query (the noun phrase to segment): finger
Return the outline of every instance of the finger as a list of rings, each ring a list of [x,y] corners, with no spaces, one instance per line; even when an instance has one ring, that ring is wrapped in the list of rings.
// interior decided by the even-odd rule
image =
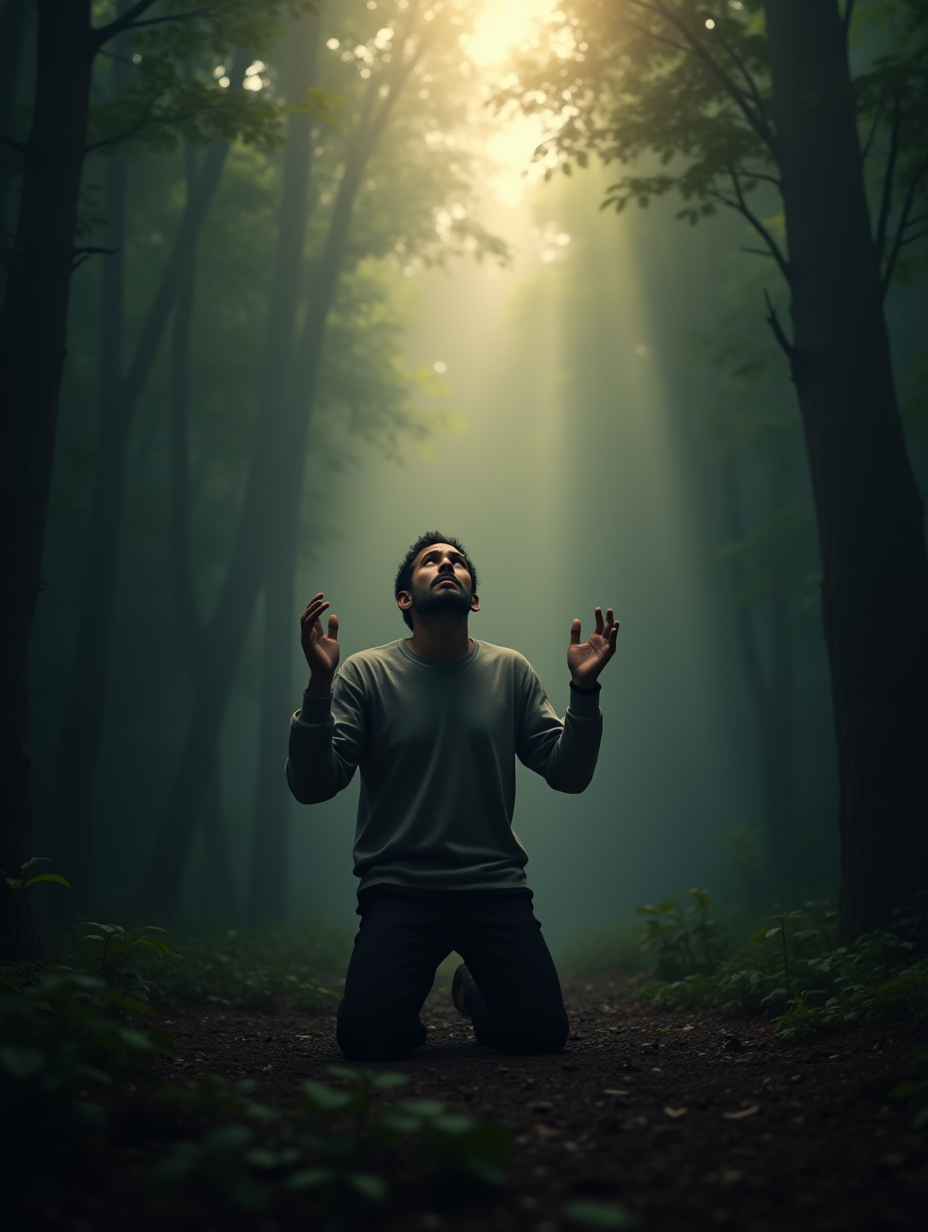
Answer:
[[[304,612],[301,617],[301,624],[305,627],[310,627],[317,621],[319,617],[330,605],[327,603],[318,604],[312,603]]]
[[[575,645],[580,644],[581,622],[579,618],[575,618],[571,623],[570,636],[570,644]]]
[[[616,623],[614,619],[614,611],[611,607],[606,610],[606,629],[608,630],[612,625]]]
[[[339,623],[337,615],[331,614],[328,619],[328,637],[337,641]]]
[[[314,604],[318,602],[324,598],[323,592],[319,592],[311,598],[304,609],[306,611]]]
[[[595,633],[602,635],[604,631],[604,626],[603,615],[601,607],[597,606],[595,609]]]

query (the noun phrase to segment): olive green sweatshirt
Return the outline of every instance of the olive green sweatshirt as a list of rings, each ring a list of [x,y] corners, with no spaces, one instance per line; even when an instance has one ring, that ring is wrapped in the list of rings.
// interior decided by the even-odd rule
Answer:
[[[515,757],[543,777],[554,790],[581,793],[591,781],[601,740],[602,722],[597,693],[572,693],[565,720],[559,719],[530,663],[515,651],[476,640],[465,657],[445,662],[416,655],[403,639],[350,656],[336,674],[331,697],[304,696],[301,710],[292,717],[286,773],[292,795],[306,805],[334,798],[360,768],[361,784],[354,849],[354,870],[362,889],[382,883],[429,889],[474,889],[525,885],[526,853],[511,827],[515,800]]]

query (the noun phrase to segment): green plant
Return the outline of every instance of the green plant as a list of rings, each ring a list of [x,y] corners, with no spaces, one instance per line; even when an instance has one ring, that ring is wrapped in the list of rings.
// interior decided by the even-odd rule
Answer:
[[[307,924],[273,928],[244,933],[231,929],[219,935],[181,939],[175,944],[172,962],[161,969],[153,983],[152,997],[168,1006],[201,1001],[269,1010],[282,1000],[302,1010],[315,1010],[331,1002],[335,994],[323,977],[326,972],[344,972],[352,940],[349,931],[313,922]]]
[[[104,1115],[99,1107],[83,1098],[83,1090],[90,1085],[111,1085],[115,1068],[131,1065],[135,1072],[158,1053],[174,1053],[170,1036],[160,1032],[143,1033],[127,1023],[127,1016],[145,1012],[148,1007],[95,977],[65,971],[45,974],[32,984],[0,996],[0,1100],[4,1109],[2,1128],[7,1148],[18,1154],[35,1141],[63,1133],[76,1119],[102,1129]]]
[[[729,948],[727,933],[708,916],[711,899],[706,890],[693,888],[688,893],[689,903],[683,906],[678,893],[655,906],[643,905],[636,908],[637,914],[646,917],[644,938],[642,944],[654,974],[658,979],[665,980],[713,973]]]
[[[919,1077],[901,1082],[891,1091],[891,1097],[897,1099],[907,1099],[918,1096],[920,1105],[913,1118],[913,1128],[919,1129],[928,1127],[928,1046],[922,1046],[909,1053],[908,1059],[912,1064],[923,1071]]]
[[[578,1199],[563,1206],[563,1215],[569,1222],[586,1228],[603,1229],[617,1229],[629,1227],[631,1221],[627,1211],[622,1207],[615,1203],[589,1199]]]
[[[213,1129],[198,1142],[181,1142],[152,1170],[151,1181],[155,1190],[166,1191],[181,1187],[214,1201],[252,1211],[271,1203],[313,1202],[327,1220],[337,1213],[346,1218],[392,1199],[406,1167],[438,1174],[464,1171],[481,1184],[501,1184],[509,1158],[509,1134],[499,1125],[477,1123],[454,1112],[438,1101],[410,1099],[381,1104],[380,1097],[408,1081],[403,1075],[333,1067],[326,1071],[334,1078],[352,1084],[344,1090],[316,1081],[305,1082],[296,1094],[297,1125],[285,1120],[277,1111],[251,1100],[252,1083],[241,1083],[232,1087],[213,1075],[163,1096],[191,1113],[199,1111],[208,1122],[227,1115],[246,1118],[251,1124],[225,1124]]]
[[[136,961],[143,953],[154,953],[160,958],[172,956],[173,952],[167,942],[149,934],[165,932],[159,927],[148,925],[134,933],[120,925],[104,924],[88,921],[84,926],[98,930],[83,937],[80,942],[90,944],[94,949],[85,960],[85,965],[110,986],[121,988],[141,999],[149,1000],[152,984],[137,970]]]
[[[860,937],[851,947],[834,945],[835,912],[825,902],[809,901],[802,910],[776,913],[750,935],[746,949],[732,954],[717,963],[714,970],[689,974],[677,979],[657,978],[640,988],[637,994],[655,1003],[705,1005],[722,1011],[773,1015],[777,1033],[783,1038],[798,1039],[856,1021],[903,1016],[928,1016],[928,959],[924,952],[925,914],[919,902],[897,913],[897,932],[884,931]]]

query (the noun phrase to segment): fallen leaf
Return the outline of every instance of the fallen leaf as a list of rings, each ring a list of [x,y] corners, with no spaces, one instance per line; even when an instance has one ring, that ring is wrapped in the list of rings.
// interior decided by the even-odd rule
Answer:
[[[662,1073],[662,1069],[659,1067],[651,1067],[650,1072],[659,1074]]]
[[[530,1110],[539,1111],[550,1111],[554,1106],[553,1101],[543,1100],[529,1102],[527,1106]]]
[[[672,1119],[679,1119],[686,1115],[688,1111],[688,1107],[673,1108],[666,1105],[663,1110],[666,1115]]]
[[[741,1120],[754,1115],[760,1111],[759,1105],[752,1105],[750,1107],[736,1111],[722,1113],[723,1119],[734,1121]]]
[[[560,1131],[557,1129],[542,1123],[533,1125],[533,1132],[539,1137],[543,1139],[550,1139],[560,1136]]]
[[[648,1125],[648,1118],[645,1116],[637,1116],[628,1119],[624,1124],[624,1129],[643,1128]]]
[[[603,1090],[603,1094],[608,1096],[623,1097],[629,1095],[629,1091],[621,1089],[607,1089],[609,1088]]]

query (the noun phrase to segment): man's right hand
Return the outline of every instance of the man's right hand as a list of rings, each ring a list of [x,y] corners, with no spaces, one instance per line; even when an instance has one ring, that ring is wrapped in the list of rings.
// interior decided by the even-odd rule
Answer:
[[[339,661],[338,628],[338,619],[334,614],[328,617],[328,633],[323,633],[320,617],[330,606],[323,598],[323,593],[314,596],[301,615],[301,645],[311,673],[306,692],[312,696],[328,696],[331,692],[332,681]]]

